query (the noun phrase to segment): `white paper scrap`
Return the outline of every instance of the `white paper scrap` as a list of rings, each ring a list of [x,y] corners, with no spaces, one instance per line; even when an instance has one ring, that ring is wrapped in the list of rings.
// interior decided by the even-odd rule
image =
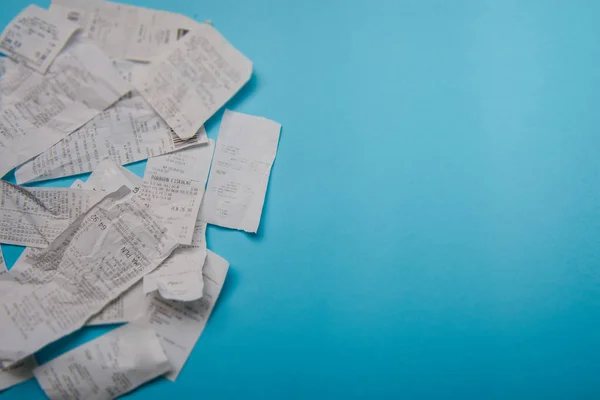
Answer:
[[[44,180],[84,173],[95,170],[103,159],[109,158],[121,165],[168,153],[207,142],[208,138],[203,127],[193,136],[186,140],[179,138],[163,120],[149,105],[135,89],[129,97],[121,100],[113,106],[98,115],[86,124],[16,170],[15,177],[18,183]]]
[[[257,233],[272,165],[276,155],[281,125],[268,119],[234,112],[226,110],[222,120],[212,163],[211,172],[199,217],[210,224]]]
[[[147,300],[143,290],[142,281],[139,281],[130,288],[108,304],[97,314],[87,321],[86,325],[98,325],[119,323],[132,321],[143,313],[147,306]],[[137,193],[142,185],[142,179],[127,169],[117,164],[111,160],[103,160],[83,184],[81,188],[102,192],[112,192],[116,190],[121,186],[125,186],[132,190],[132,193]]]
[[[207,251],[201,248],[188,247],[188,248],[177,248],[168,259],[163,262],[155,271],[145,276],[143,280],[143,288],[144,293],[149,293],[157,290],[162,298],[180,301],[191,301],[199,299],[203,296],[204,279],[202,273],[205,262]]]
[[[56,59],[45,75],[33,74],[22,80],[16,88],[6,89],[5,81],[11,82],[16,73],[10,73],[0,77],[0,89],[9,94],[0,98],[1,102],[0,117],[0,176],[4,175],[12,169],[44,151],[84,124],[124,95],[130,90],[129,84],[121,78],[108,58],[94,44],[76,40],[67,46]]]
[[[0,242],[9,244],[36,247],[45,247],[49,244],[73,222],[79,215],[87,210],[94,204],[101,199],[102,195],[85,190],[62,188],[26,188],[0,180]]]
[[[50,10],[59,14],[64,18],[78,23],[82,28],[82,35],[92,40],[100,46],[110,57],[130,59],[140,61],[151,61],[171,46],[199,23],[183,15],[164,11],[105,1],[63,1],[53,1]]]
[[[183,367],[201,334],[221,292],[229,266],[227,261],[215,253],[208,251],[206,262],[203,269],[204,283],[204,293],[202,299],[192,302],[183,303],[163,299],[157,294],[152,297],[148,312],[148,317],[151,326],[156,332],[159,338],[171,365],[172,369],[166,376],[169,380],[174,381]]]
[[[14,19],[7,26],[0,36],[0,51],[19,62],[40,73],[44,74],[72,35],[80,27],[75,23],[71,22],[49,11],[32,4],[27,7]]]
[[[96,314],[110,302],[163,262],[177,245],[146,208],[133,197],[129,196],[130,190],[124,187],[110,194],[71,224],[52,244],[28,261],[35,269],[56,270],[51,280],[31,290],[25,289],[0,298],[0,366],[5,368],[42,348],[46,345],[78,329],[92,316]]]
[[[141,322],[127,324],[74,349],[35,369],[34,374],[40,385],[49,398],[55,400],[110,400],[122,395],[167,372],[170,368],[168,360],[153,329]]]
[[[176,239],[182,244],[191,245],[194,229],[202,199],[214,148],[214,141],[210,140],[206,145],[192,147],[178,152],[149,159],[145,170],[143,184],[138,196],[161,220],[163,224]]]
[[[150,104],[175,132],[182,139],[192,137],[207,120],[230,99],[235,95],[250,78],[252,73],[252,62],[230,44],[215,28],[208,24],[199,24],[173,46],[173,50],[160,57],[150,65],[146,76],[132,82]]]

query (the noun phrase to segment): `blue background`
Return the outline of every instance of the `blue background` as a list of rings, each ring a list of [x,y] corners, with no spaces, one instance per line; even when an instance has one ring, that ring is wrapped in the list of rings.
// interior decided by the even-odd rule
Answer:
[[[340,398],[596,399],[600,397],[600,200],[600,90],[599,1],[499,0],[412,1],[326,0],[279,1],[271,0],[138,0],[130,3],[187,14],[197,20],[211,19],[217,28],[254,62],[255,77],[229,105],[231,109],[274,119],[284,125],[258,236],[212,227],[208,229],[208,246],[231,262],[231,269],[217,309],[176,383],[160,379],[130,394],[127,398],[277,399]],[[87,328],[42,350],[41,363],[106,330]],[[0,394],[1,399],[41,398],[42,392],[33,380]],[[30,0],[2,1],[0,22],[4,27]],[[2,246],[10,266],[21,249]],[[221,114],[208,123],[209,136],[215,138]],[[68,186],[74,179],[63,179],[46,185]],[[142,175],[143,163],[132,168]]]

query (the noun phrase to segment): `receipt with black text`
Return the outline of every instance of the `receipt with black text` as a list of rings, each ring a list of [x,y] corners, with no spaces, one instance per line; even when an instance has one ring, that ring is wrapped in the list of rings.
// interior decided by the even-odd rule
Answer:
[[[198,24],[195,28],[189,32],[166,54],[156,59],[149,67],[146,75],[134,80],[133,84],[150,104],[175,132],[182,139],[192,137],[207,120],[242,88],[252,75],[252,62],[230,44],[215,28],[208,24]]]
[[[16,72],[12,72],[0,77],[1,104],[0,115],[0,176],[42,152],[84,124],[124,95],[131,89],[128,83],[122,79],[108,58],[94,44],[76,40],[65,48],[56,59],[45,75],[32,74],[21,80],[16,88],[10,85]]]
[[[102,310],[87,321],[86,325],[98,325],[119,323],[131,321],[143,313],[146,307],[147,301],[143,291],[142,281],[140,280],[129,289],[105,306]],[[117,190],[120,186],[125,186],[132,190],[132,193],[137,193],[142,185],[142,179],[127,169],[117,164],[109,158],[101,162],[94,171],[82,185],[82,188],[102,192],[111,192]]]
[[[191,244],[195,224],[204,192],[214,148],[214,140],[209,140],[208,144],[193,147],[177,152],[149,159],[147,164],[142,187],[138,195],[143,202],[148,205],[161,220],[163,224],[176,239],[182,244]]]
[[[73,0],[53,0],[50,10],[60,15],[66,20],[76,22],[82,27],[82,35],[94,41],[111,57],[128,59],[140,61],[151,61],[171,46],[198,23],[184,15],[125,4],[105,1]]]
[[[40,73],[44,74],[75,31],[79,28],[77,24],[62,18],[59,15],[34,5],[29,5],[7,26],[0,36],[0,51],[24,65]]]
[[[15,177],[18,183],[38,181],[83,173],[95,170],[103,159],[109,158],[121,165],[172,152],[209,141],[202,126],[195,135],[185,140],[179,138],[157,113],[151,107],[137,91],[133,90],[128,97],[123,99],[97,116],[80,128],[16,170]],[[130,79],[130,71],[119,71]],[[126,65],[121,62],[117,68]]]
[[[229,266],[228,262],[214,252],[208,251],[203,271],[204,282],[203,297],[199,300],[185,303],[163,299],[157,294],[152,297],[148,312],[148,318],[151,326],[157,333],[173,370],[166,375],[169,380],[174,381],[181,370],[205,327],[219,295],[224,284]]]
[[[136,322],[125,325],[74,349],[44,364],[33,371],[38,382],[49,398],[65,400],[107,400],[120,396],[153,379],[164,374],[170,370],[169,362],[153,329],[143,321]]]
[[[253,233],[257,232],[259,225],[271,169],[276,155],[281,125],[268,119],[234,112],[226,110],[223,116],[212,163],[211,172],[199,217],[208,223]]]
[[[131,191],[124,187],[110,194],[84,214],[79,217],[49,246],[27,261],[38,270],[56,270],[51,280],[35,287],[35,291],[26,289],[13,291],[10,296],[0,297],[0,366],[7,367],[33,353],[50,343],[80,328],[88,319],[102,310],[106,305],[163,262],[177,246],[176,242],[145,206],[129,195]]]

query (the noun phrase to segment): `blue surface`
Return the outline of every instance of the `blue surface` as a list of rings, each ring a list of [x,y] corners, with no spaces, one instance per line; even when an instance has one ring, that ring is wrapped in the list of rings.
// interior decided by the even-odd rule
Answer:
[[[296,1],[254,0],[139,0],[131,3],[183,13],[198,20],[211,19],[219,30],[255,63],[255,76],[229,108],[277,120],[284,126],[258,236],[209,227],[208,246],[231,262],[232,268],[215,313],[176,383],[160,379],[132,393],[126,398],[279,399],[329,398],[600,399],[600,247],[596,242],[600,234],[600,49],[598,45],[600,1],[502,0]],[[104,330],[86,329],[41,351],[42,362]],[[42,398],[42,393],[33,380],[0,394],[0,399]],[[0,24],[5,25],[29,0],[2,1]],[[20,250],[3,245],[7,261],[14,262]],[[209,136],[216,138],[220,114],[208,126]],[[72,178],[51,184],[67,186]],[[141,174],[143,163],[133,168]]]

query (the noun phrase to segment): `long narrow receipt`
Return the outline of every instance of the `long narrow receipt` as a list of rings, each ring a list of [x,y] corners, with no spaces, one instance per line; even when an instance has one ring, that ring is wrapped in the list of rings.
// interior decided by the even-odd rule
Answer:
[[[258,229],[271,168],[276,155],[281,125],[273,121],[264,118],[233,112],[226,110],[223,117],[212,163],[211,172],[199,217],[208,223],[230,228],[256,233]]]
[[[82,35],[92,40],[100,46],[110,57],[130,59],[140,61],[150,61],[163,52],[195,26],[197,22],[183,15],[164,11],[105,1],[60,1],[53,0],[50,10],[59,13],[63,18],[78,22],[82,28]]]
[[[46,75],[34,74],[21,81],[18,87],[6,91],[4,82],[13,78],[14,72],[0,77],[0,90],[11,93],[1,98],[2,106],[0,113],[0,176],[4,175],[12,169],[42,152],[87,122],[116,101],[130,90],[129,84],[120,77],[110,61],[95,45],[81,41],[73,41],[55,60]]]
[[[86,124],[16,170],[15,177],[18,183],[44,180],[83,173],[95,170],[103,159],[108,158],[122,165],[168,153],[206,142],[208,138],[203,127],[192,137],[186,140],[180,139],[137,91],[133,90],[130,97],[121,100],[113,106],[98,115]]]
[[[116,192],[110,194],[80,217],[47,248],[29,261],[36,269],[55,269],[56,273],[50,281],[32,290],[25,290],[0,298],[0,366],[6,367],[79,328],[92,316],[165,260],[176,246],[176,242],[145,208],[133,198],[127,196],[129,189],[123,187]]]
[[[15,60],[40,73],[44,74],[74,32],[78,29],[78,25],[35,5],[29,5],[7,26],[0,37],[0,50]]]
[[[211,139],[206,145],[194,147],[170,154],[150,159],[147,164],[142,187],[138,195],[152,210],[169,230],[171,235],[175,236],[181,244],[191,244],[195,224],[204,193],[214,147],[214,143]]]
[[[166,376],[169,380],[174,381],[183,367],[201,334],[215,305],[224,283],[229,266],[227,261],[215,253],[208,251],[207,260],[203,270],[204,280],[204,295],[200,300],[184,303],[166,300],[156,295],[152,298],[148,312],[151,327],[155,329],[171,365],[173,369]]]
[[[146,307],[147,301],[143,291],[142,281],[139,281],[130,288],[108,304],[97,314],[87,321],[87,325],[96,325],[120,323],[131,321],[143,313]],[[117,164],[113,161],[108,159],[101,162],[90,176],[86,182],[82,184],[82,188],[102,192],[111,192],[116,190],[122,186],[126,186],[131,189],[133,193],[137,193],[142,185],[142,179],[125,168]]]
[[[82,213],[87,210],[102,197],[98,194],[87,190],[60,188],[25,188],[0,180],[0,243],[37,247],[45,247],[49,244],[62,232]]]
[[[122,326],[90,342],[76,348],[35,369],[34,374],[40,385],[50,399],[72,400],[109,400],[128,392],[145,383],[167,372],[170,368],[168,360],[153,329],[141,322],[137,322]]]
[[[203,124],[236,93],[250,79],[252,72],[252,62],[232,46],[215,28],[208,24],[199,24],[189,32],[174,46],[172,50],[151,64],[146,76],[133,83],[150,104],[175,132],[180,138],[188,138],[194,135]]]

